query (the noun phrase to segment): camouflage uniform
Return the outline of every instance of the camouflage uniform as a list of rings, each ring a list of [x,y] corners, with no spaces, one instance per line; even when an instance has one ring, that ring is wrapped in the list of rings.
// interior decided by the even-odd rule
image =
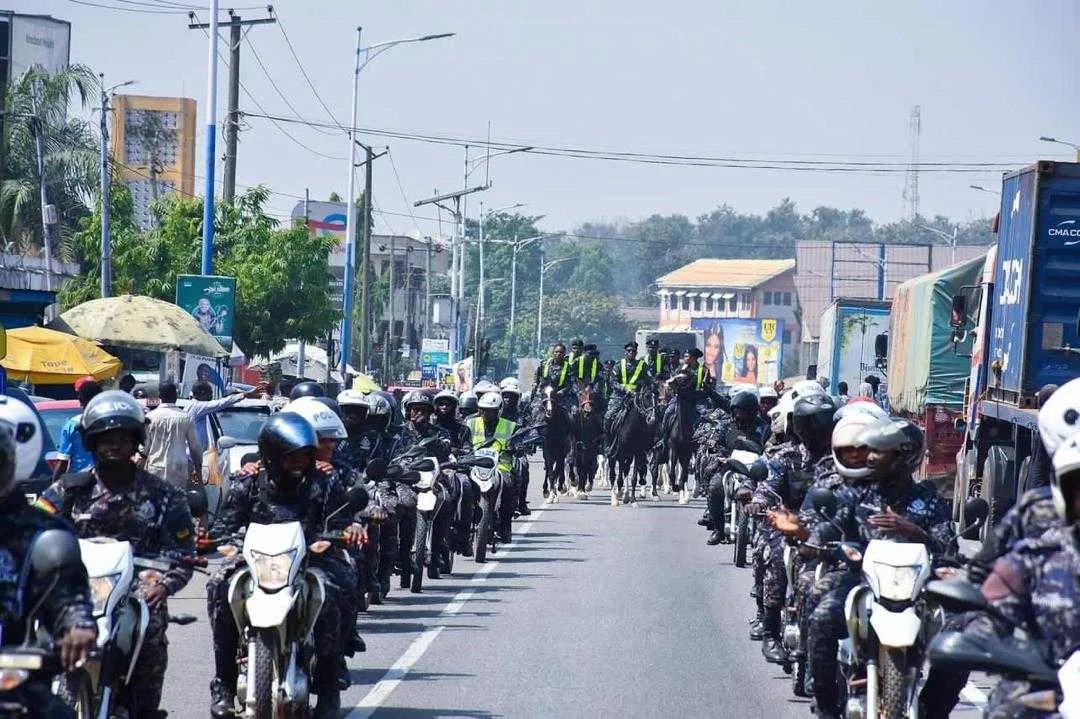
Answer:
[[[753,539],[754,543],[751,558],[754,577],[754,595],[757,599],[757,603],[760,610],[764,593],[763,586],[765,571],[765,547],[767,543],[766,526],[759,524],[757,533]],[[778,459],[800,457],[801,447],[798,442],[787,442],[765,450],[763,456],[768,463]],[[736,491],[747,490],[753,494],[757,492],[757,487],[751,478],[745,476],[740,479],[740,484]]]
[[[466,473],[455,473],[457,502],[453,506],[449,538],[450,546],[453,551],[463,551],[468,544],[474,507],[479,500],[474,491],[473,483]],[[439,421],[436,425],[444,430],[449,436],[453,450],[458,457],[473,454],[472,435],[466,424],[451,417],[448,421]]]
[[[144,470],[135,468],[132,484],[126,491],[113,493],[98,481],[95,469],[63,476],[44,491],[36,505],[71,520],[80,538],[107,537],[130,542],[134,555],[148,558],[190,556],[195,555],[194,528],[186,497],[182,491]],[[149,623],[144,634],[141,651],[127,690],[131,694],[127,698],[140,714],[151,713],[159,707],[168,657],[166,630],[169,616],[167,601],[149,610]],[[172,596],[188,583],[193,573],[191,567],[179,566],[167,571],[160,581]],[[133,584],[135,593],[143,598],[154,584],[137,577]]]
[[[932,557],[955,553],[956,543],[951,514],[951,506],[939,495],[931,482],[916,483],[908,478],[896,485],[885,486],[877,482],[843,486],[836,493],[838,506],[835,522],[841,528],[844,540],[857,542],[864,546],[872,539],[890,539],[885,533],[867,522],[869,516],[882,512],[888,507],[926,532],[929,538],[927,545]],[[860,583],[860,574],[845,569],[830,572],[813,591],[821,595],[820,600],[809,616],[807,640],[808,659],[814,678],[814,692],[819,713],[836,713],[838,700],[836,682],[838,641],[847,634],[844,605],[848,592]],[[808,543],[822,545],[821,532],[828,524],[821,523],[812,530]]]
[[[22,493],[17,490],[0,499],[0,624],[3,628],[2,642],[6,646],[21,644],[25,635],[25,614],[31,603],[42,597],[46,598],[38,616],[53,639],[59,639],[74,627],[96,628],[85,570],[82,564],[69,568],[59,578],[55,587],[46,594],[40,578],[31,576],[25,569],[31,547],[38,534],[49,529],[72,530],[67,523],[28,506]],[[39,716],[73,718],[73,711],[52,694],[49,682],[32,682],[4,695],[6,699],[39,712]],[[21,586],[24,574],[35,581],[29,586]]]
[[[715,529],[717,525],[714,518],[723,516],[726,494],[721,467],[722,459],[731,454],[738,439],[743,438],[761,444],[767,429],[760,420],[756,420],[752,426],[740,426],[730,416],[719,423],[714,430],[718,436],[717,447],[723,456],[699,453],[698,477],[699,485],[706,487],[708,528]],[[695,433],[695,438],[699,437],[701,433]]]
[[[338,513],[325,528],[325,518],[344,503],[342,487],[333,476],[314,469],[295,491],[286,493],[278,490],[270,480],[264,468],[254,475],[234,474],[226,483],[222,505],[211,531],[213,537],[228,537],[236,534],[250,523],[273,524],[296,521],[301,523],[306,538],[312,538],[327,529],[337,532],[352,521],[346,512]],[[308,566],[323,574],[327,594],[314,627],[314,640],[318,658],[314,689],[336,689],[337,668],[344,653],[344,643],[353,627],[344,626],[343,593],[350,591],[353,579],[352,571],[342,555],[332,550],[316,555],[308,555]],[[236,684],[238,630],[229,605],[228,590],[231,577],[245,565],[242,556],[238,555],[225,561],[207,584],[207,608],[213,636],[216,676],[231,689]]]
[[[765,481],[755,489],[753,502],[773,508],[782,503],[775,495],[781,496],[783,506],[792,510],[801,506],[812,478],[816,463],[804,446],[795,444],[787,451],[779,452],[768,461],[769,473]],[[763,569],[762,602],[766,608],[781,608],[786,592],[786,574],[783,562],[785,535],[766,524],[761,531],[762,540],[765,544],[762,550]]]

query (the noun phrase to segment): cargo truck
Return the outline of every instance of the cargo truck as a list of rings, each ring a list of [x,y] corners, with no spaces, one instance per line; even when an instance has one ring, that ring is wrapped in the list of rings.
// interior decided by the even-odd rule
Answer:
[[[850,396],[855,396],[864,378],[871,374],[881,375],[882,358],[877,351],[877,337],[889,331],[891,302],[882,300],[841,298],[834,301],[822,314],[815,376],[829,378],[830,392],[836,395],[840,381],[847,382]]]
[[[992,524],[1000,519],[1022,491],[1019,481],[1023,464],[1037,438],[1036,392],[1046,384],[1060,385],[1080,375],[1080,164],[1044,161],[1004,176],[1000,212],[995,222],[999,243],[990,253],[978,283],[958,291],[952,298],[951,320],[956,348],[971,346],[964,415],[958,423],[965,433],[957,458],[953,515],[963,525],[963,499],[982,495],[990,504]]]
[[[892,307],[887,357],[888,398],[893,412],[918,423],[925,433],[928,451],[920,470],[921,477],[933,479],[947,495],[954,487],[956,452],[962,441],[962,434],[954,424],[962,415],[965,400],[964,385],[971,365],[966,353],[957,351],[951,319],[952,298],[966,286],[973,286],[982,273],[985,260],[980,257],[950,267],[916,277],[901,284],[897,289]]]

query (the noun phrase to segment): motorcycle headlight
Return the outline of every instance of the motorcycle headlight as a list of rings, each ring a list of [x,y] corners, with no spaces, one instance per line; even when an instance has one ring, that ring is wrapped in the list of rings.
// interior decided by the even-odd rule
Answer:
[[[10,691],[16,688],[25,682],[30,676],[30,672],[24,669],[0,669],[0,691]]]
[[[291,568],[296,555],[296,549],[284,553],[273,555],[267,555],[252,551],[254,562],[253,568],[257,584],[263,589],[269,591],[278,591],[288,584]]]
[[[916,580],[921,572],[922,567],[918,565],[901,566],[875,565],[874,570],[879,586],[880,596],[888,600],[901,601],[907,601],[913,598]]]
[[[94,617],[103,616],[110,596],[119,581],[120,573],[113,574],[90,578],[89,583],[93,608]]]

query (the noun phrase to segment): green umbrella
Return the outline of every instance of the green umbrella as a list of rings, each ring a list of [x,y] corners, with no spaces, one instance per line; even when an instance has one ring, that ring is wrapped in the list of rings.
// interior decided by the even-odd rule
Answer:
[[[105,344],[161,352],[175,350],[208,356],[223,357],[228,354],[212,335],[205,332],[191,315],[177,305],[145,296],[122,295],[115,297],[92,300],[79,305],[61,314],[56,323],[81,337]]]

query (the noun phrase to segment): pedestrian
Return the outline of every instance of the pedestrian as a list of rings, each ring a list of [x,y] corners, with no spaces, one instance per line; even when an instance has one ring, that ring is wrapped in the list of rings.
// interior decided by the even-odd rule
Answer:
[[[64,474],[84,471],[93,465],[93,456],[84,446],[79,428],[81,412],[66,421],[62,428],[57,449],[58,461],[53,471],[52,480],[55,481]],[[84,409],[91,399],[101,393],[103,388],[93,377],[88,376],[80,378],[73,384],[81,408]]]
[[[143,467],[146,471],[156,475],[175,487],[186,488],[191,477],[201,475],[202,454],[194,422],[185,412],[177,406],[178,388],[175,382],[167,381],[160,385],[159,392],[161,404],[146,415],[148,424],[143,452],[144,459]]]
[[[250,392],[229,394],[217,399],[213,399],[213,388],[210,382],[205,380],[201,380],[194,383],[191,390],[192,400],[183,408],[187,415],[191,418],[195,425],[201,451],[205,451],[209,446],[209,437],[208,416],[214,414],[237,404],[244,399],[258,399],[268,392],[268,385],[264,384],[256,385]]]
[[[849,384],[845,381],[840,381],[838,384],[838,391],[837,402],[839,406],[845,405],[849,400]]]

